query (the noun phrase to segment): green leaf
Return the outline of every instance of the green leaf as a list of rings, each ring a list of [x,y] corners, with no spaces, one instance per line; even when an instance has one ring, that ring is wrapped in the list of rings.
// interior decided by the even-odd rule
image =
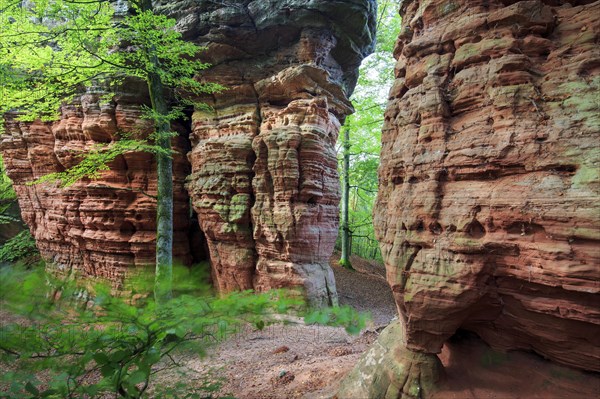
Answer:
[[[345,329],[348,333],[352,335],[356,335],[360,333],[361,329],[358,325],[350,325],[345,328]]]
[[[42,392],[41,391],[40,397],[45,398],[50,398],[60,393],[57,389],[49,389]]]
[[[129,354],[129,352],[124,350],[119,350],[112,353],[108,356],[109,361],[115,363],[117,363],[121,361],[126,358]]]
[[[109,357],[104,353],[100,352],[93,354],[93,359],[95,360],[97,364],[102,365],[108,363],[109,363]]]
[[[100,370],[103,377],[108,377],[112,376],[115,372],[117,370],[118,366],[112,363],[107,363],[103,365]]]
[[[220,319],[221,320],[218,320],[217,324],[219,332],[219,333],[223,333],[226,332],[229,326],[228,322],[224,320]]]
[[[304,316],[304,322],[307,324],[312,324],[316,323],[317,318],[317,314],[316,312],[312,312]]]
[[[100,392],[100,388],[98,385],[94,384],[91,385],[83,387],[83,391],[92,397],[94,397]]]
[[[27,382],[25,386],[25,390],[27,390],[27,391],[35,396],[37,396],[39,395],[39,391],[31,382]]]
[[[10,386],[10,391],[13,393],[19,393],[22,389],[23,387],[19,382],[13,381]]]
[[[151,348],[146,354],[143,359],[144,359],[144,363],[148,365],[153,365],[159,361],[160,361],[161,357],[161,353],[155,348]]]
[[[149,375],[145,370],[135,370],[127,379],[129,383],[135,385],[139,383],[145,382]]]
[[[262,320],[260,320],[256,322],[256,325],[257,329],[262,331],[263,330],[265,326],[265,322]]]
[[[180,325],[176,327],[175,331],[175,335],[179,338],[183,338],[186,336],[187,332],[187,331],[185,327],[186,326]]]

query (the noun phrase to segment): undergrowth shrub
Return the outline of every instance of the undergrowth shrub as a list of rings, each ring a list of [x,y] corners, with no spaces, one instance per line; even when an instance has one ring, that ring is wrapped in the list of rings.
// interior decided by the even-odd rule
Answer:
[[[4,373],[0,382],[3,398],[95,398],[104,397],[137,398],[209,398],[221,385],[213,380],[192,381],[177,357],[183,354],[203,355],[208,347],[239,331],[242,325],[261,329],[274,320],[271,316],[292,310],[297,311],[301,305],[297,299],[291,299],[282,291],[257,294],[247,291],[216,297],[186,268],[175,273],[173,298],[157,306],[152,294],[153,276],[142,275],[126,286],[127,295],[116,296],[107,285],[97,284],[83,288],[68,281],[59,280],[39,269],[30,270],[14,267],[0,268],[0,296],[2,323],[0,330],[0,362]],[[348,308],[336,308],[308,313],[306,322],[345,326],[349,332],[357,333],[364,324],[364,318]],[[172,384],[161,383],[158,376],[167,372],[184,374]]]
[[[0,262],[15,262],[33,256],[37,256],[38,251],[34,239],[27,228],[12,238],[3,244],[5,245],[0,246]]]
[[[6,173],[3,162],[3,158],[0,155],[0,238],[0,266],[7,263],[20,262],[29,265],[33,265],[39,261],[39,254],[34,239],[18,215],[17,197],[13,187],[12,182]]]

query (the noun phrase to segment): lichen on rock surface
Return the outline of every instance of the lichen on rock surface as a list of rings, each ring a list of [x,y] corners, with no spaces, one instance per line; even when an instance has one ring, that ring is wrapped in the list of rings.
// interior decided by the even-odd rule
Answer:
[[[342,399],[387,398],[424,398],[435,392],[436,386],[443,376],[441,361],[434,354],[417,352],[407,349],[404,337],[404,328],[401,321],[397,320],[386,327],[375,342],[362,357],[342,383],[335,398]]]
[[[178,151],[175,162],[175,256],[187,264],[195,248],[190,249],[189,202],[195,211],[209,250],[215,286],[220,290],[290,288],[303,292],[314,305],[337,303],[335,283],[328,263],[337,234],[339,188],[334,147],[340,124],[353,109],[347,99],[356,84],[359,62],[373,50],[376,2],[371,0],[325,1],[299,0],[185,1],[155,1],[157,11],[177,19],[177,28],[185,38],[207,47],[202,57],[213,66],[197,78],[224,85],[227,90],[200,99],[211,108],[194,110],[190,125],[177,126],[181,133],[174,144]],[[153,264],[155,237],[155,201],[138,191],[156,194],[156,169],[151,154],[127,154],[113,162],[112,169],[98,180],[81,182],[67,189],[47,186],[26,186],[35,178],[73,166],[79,154],[96,144],[114,141],[118,132],[146,132],[149,128],[141,118],[141,106],[146,100],[141,89],[135,85],[126,87],[110,105],[101,105],[97,97],[86,93],[79,102],[63,108],[61,119],[53,124],[23,124],[9,118],[1,149],[5,156],[8,173],[14,180],[25,220],[33,232],[43,256],[60,267],[118,281],[131,265]]]
[[[600,103],[599,99],[600,67],[598,43],[600,32],[600,1],[435,1],[402,1],[403,24],[396,48],[395,84],[391,90],[383,128],[379,192],[374,214],[374,223],[388,276],[403,322],[406,349],[426,354],[439,353],[445,341],[460,328],[475,332],[491,346],[500,350],[532,350],[555,362],[586,370],[599,371],[600,279],[600,216],[598,171],[600,167]],[[385,397],[384,388],[370,397]]]
[[[285,287],[304,292],[313,305],[337,304],[335,282],[328,263],[337,237],[339,190],[335,144],[340,124],[353,109],[347,98],[353,91],[359,62],[373,49],[375,2],[368,0],[342,2],[286,1],[244,1],[224,6],[211,2],[183,3],[168,10],[181,21],[179,29],[207,46],[206,58],[214,66],[203,75],[205,79],[223,84],[228,90],[205,100],[212,110],[198,110],[194,113],[192,131],[192,150],[189,156],[192,169],[187,186],[210,248],[214,279],[222,290],[254,288],[260,290]],[[193,33],[196,25],[192,21],[204,21],[203,34]]]

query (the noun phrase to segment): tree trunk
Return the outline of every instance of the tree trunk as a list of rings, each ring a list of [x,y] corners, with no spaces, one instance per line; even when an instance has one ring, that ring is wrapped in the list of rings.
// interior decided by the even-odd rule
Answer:
[[[170,154],[171,148],[168,122],[158,122],[156,132],[156,144],[162,149],[169,153],[158,153],[157,158],[157,220],[156,253],[155,296],[158,302],[171,297],[172,285],[173,244],[173,162]],[[156,90],[162,87],[159,77],[150,79],[151,85],[155,90],[150,90],[153,101],[153,108],[161,115],[166,115],[160,111],[160,107],[154,107],[155,102],[165,105],[163,94]]]
[[[343,155],[342,172],[343,178],[341,207],[342,209],[341,221],[342,229],[342,250],[340,262],[340,265],[351,270],[352,268],[349,258],[350,256],[350,251],[349,242],[350,238],[349,219],[349,189],[350,191],[349,174],[350,148],[350,140],[349,136],[350,132],[349,121],[344,129],[343,142]]]
[[[147,81],[152,109],[158,117],[155,121],[155,144],[165,151],[157,154],[157,221],[156,254],[156,265],[154,295],[157,302],[163,302],[171,297],[172,293],[173,238],[173,163],[171,153],[171,144],[170,125],[166,117],[168,113],[168,108],[165,98],[165,87],[159,75],[154,72],[149,72]],[[160,68],[159,60],[150,48],[148,56],[154,71]],[[153,11],[151,0],[142,0],[141,5],[141,11]]]

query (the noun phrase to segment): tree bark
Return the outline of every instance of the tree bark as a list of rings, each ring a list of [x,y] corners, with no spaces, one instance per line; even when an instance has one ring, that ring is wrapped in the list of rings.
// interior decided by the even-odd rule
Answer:
[[[155,122],[155,144],[164,151],[157,154],[157,210],[156,265],[154,294],[157,302],[163,302],[172,296],[173,237],[173,163],[171,153],[171,144],[170,125],[166,117],[169,111],[165,96],[165,87],[159,75],[156,71],[161,67],[157,57],[150,48],[147,54],[152,68],[148,75],[147,81],[152,109],[159,116]],[[142,0],[140,4],[141,11],[153,11],[151,0]]]
[[[343,142],[343,154],[342,173],[343,177],[341,206],[342,210],[341,220],[342,230],[342,250],[340,262],[340,265],[351,270],[352,268],[349,258],[350,256],[350,240],[349,217],[349,192],[350,188],[349,175],[350,151],[350,128],[349,123],[344,127]]]

